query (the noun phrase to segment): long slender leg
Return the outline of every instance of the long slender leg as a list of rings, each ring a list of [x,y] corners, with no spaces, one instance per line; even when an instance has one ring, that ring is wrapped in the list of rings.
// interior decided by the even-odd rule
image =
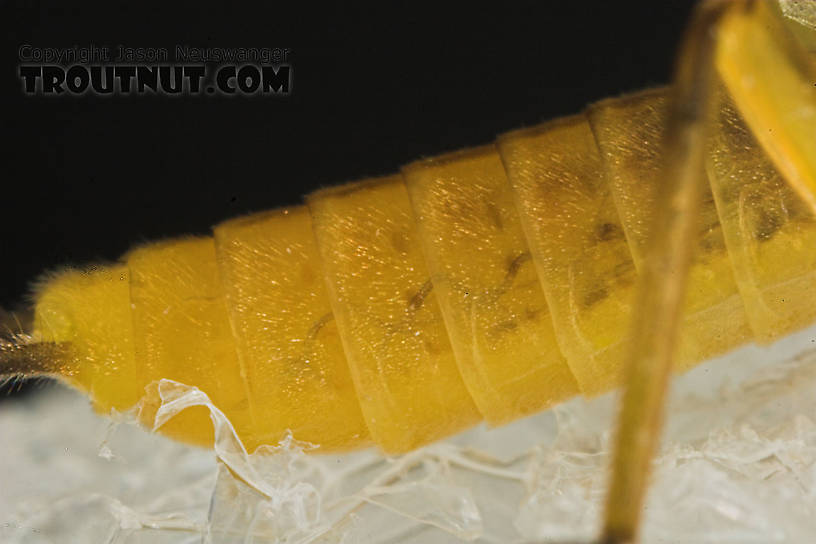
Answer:
[[[814,18],[805,20],[799,34],[800,43],[787,31],[773,2],[738,0],[728,3],[716,0],[700,5],[680,53],[666,150],[665,191],[659,203],[648,258],[639,289],[639,312],[634,323],[627,388],[624,395],[603,539],[606,543],[635,541],[652,456],[658,440],[661,425],[663,399],[672,362],[679,315],[690,257],[696,194],[705,179],[702,167],[714,88],[713,75],[715,66],[742,115],[766,152],[785,179],[812,208],[816,209],[816,88],[816,61],[798,45],[816,44]]]
[[[683,42],[676,71],[666,136],[663,184],[638,289],[629,353],[626,386],[622,402],[602,542],[611,544],[635,541],[652,458],[660,436],[665,391],[673,362],[696,226],[697,209],[703,184],[707,181],[704,168],[707,129],[714,84],[713,29],[726,7],[721,1],[699,5]]]

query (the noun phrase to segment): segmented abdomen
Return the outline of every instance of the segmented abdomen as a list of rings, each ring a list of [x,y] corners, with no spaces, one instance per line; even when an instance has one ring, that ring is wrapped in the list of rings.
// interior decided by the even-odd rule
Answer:
[[[214,229],[214,237],[173,240],[139,247],[111,267],[61,273],[46,283],[37,297],[36,337],[72,344],[72,383],[90,392],[99,410],[125,409],[139,400],[146,384],[164,377],[200,387],[226,413],[249,448],[278,442],[289,428],[297,439],[320,444],[324,451],[359,447],[373,442],[388,453],[404,452],[484,420],[496,425],[546,408],[579,393],[594,395],[619,385],[633,292],[657,198],[665,108],[663,89],[596,103],[587,113],[505,135],[492,145],[415,162],[396,175],[348,184],[308,195],[308,206],[266,212],[225,222]],[[703,199],[697,255],[690,278],[681,346],[682,369],[752,339],[770,341],[816,319],[816,226],[812,215],[774,170],[727,99],[722,96],[708,168],[711,189]],[[184,411],[161,430],[192,443],[211,441],[210,425],[201,407]]]

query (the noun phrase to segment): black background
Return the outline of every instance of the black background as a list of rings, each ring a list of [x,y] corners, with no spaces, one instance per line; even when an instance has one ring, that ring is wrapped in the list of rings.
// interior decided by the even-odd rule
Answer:
[[[489,142],[502,132],[581,110],[589,101],[668,81],[675,49],[694,2],[504,2],[395,6],[390,3],[337,5],[263,2],[259,8],[210,6],[205,2],[72,2],[17,0],[0,3],[2,144],[0,193],[0,305],[9,309],[25,298],[31,281],[44,271],[66,264],[115,259],[135,242],[188,233],[206,233],[213,224],[237,214],[299,202],[302,195],[318,187],[395,171],[399,165],[420,157]],[[18,46],[57,47],[93,45],[167,47],[172,54],[176,44],[204,47],[278,47],[290,49],[293,81],[291,96],[227,97],[197,96],[25,97],[18,73]]]

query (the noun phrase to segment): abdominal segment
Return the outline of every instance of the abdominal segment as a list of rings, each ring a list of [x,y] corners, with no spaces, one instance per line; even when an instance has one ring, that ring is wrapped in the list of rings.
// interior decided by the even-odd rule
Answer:
[[[200,388],[226,414],[249,451],[287,436],[318,445],[318,452],[355,449],[374,444],[387,453],[403,453],[481,422],[496,425],[548,408],[577,394],[596,395],[620,386],[638,274],[661,186],[661,159],[666,106],[665,90],[660,89],[600,102],[584,113],[503,135],[497,143],[413,162],[394,175],[354,182],[308,195],[307,204],[233,219],[215,227],[214,236],[169,240],[137,247],[114,265],[62,271],[38,288],[34,338],[70,346],[70,383],[90,394],[99,411],[125,410],[140,401],[153,381],[170,379]],[[680,370],[754,339],[768,342],[816,320],[816,219],[766,158],[723,92],[707,166],[711,189],[704,191],[695,260],[690,273],[680,347]],[[204,408],[185,409],[158,430],[189,443],[209,444],[213,429]],[[147,425],[161,401],[153,393],[141,400]]]

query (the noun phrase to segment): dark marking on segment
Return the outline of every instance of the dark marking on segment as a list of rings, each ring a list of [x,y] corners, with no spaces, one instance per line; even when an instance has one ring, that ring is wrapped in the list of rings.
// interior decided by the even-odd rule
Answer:
[[[318,319],[311,327],[308,332],[306,336],[306,341],[311,341],[315,339],[319,332],[323,327],[334,319],[333,313],[329,312]]]
[[[527,307],[529,308],[525,308],[525,319],[532,321],[538,320],[542,312],[542,308],[536,308],[536,309]]]
[[[497,230],[503,230],[503,223],[500,212],[496,205],[492,203],[487,203],[486,208],[487,214],[493,223]]]
[[[423,345],[426,351],[429,355],[434,356],[438,355],[441,351],[437,343],[432,341],[426,337],[423,340]]]
[[[516,257],[509,263],[508,267],[508,271],[506,276],[504,282],[509,284],[514,280],[523,264],[531,260],[531,254],[528,252],[524,252]]]
[[[609,294],[608,290],[604,286],[600,286],[586,293],[582,302],[585,307],[590,307],[599,302],[608,296]]]
[[[611,223],[604,223],[597,226],[595,230],[595,236],[598,241],[609,241],[623,238],[623,231],[618,225]]]
[[[493,293],[493,296],[500,296],[509,290],[518,274],[520,269],[526,262],[531,261],[531,254],[528,252],[524,252],[511,259],[507,266],[507,272],[502,282]]]
[[[630,261],[624,261],[626,262],[621,262],[615,265],[614,270],[614,274],[616,277],[630,275],[634,270],[634,264]]]
[[[431,280],[429,279],[421,286],[417,293],[412,296],[409,301],[408,308],[411,311],[415,311],[419,309],[422,305],[427,297],[431,293],[433,286]]]
[[[518,328],[518,323],[514,320],[506,320],[508,321],[501,322],[494,325],[492,332],[495,337],[501,334],[515,330]]]
[[[754,238],[758,241],[763,242],[771,239],[775,234],[779,230],[783,227],[786,221],[781,215],[772,211],[762,209],[759,213],[759,216],[757,222],[757,227],[754,233]]]

